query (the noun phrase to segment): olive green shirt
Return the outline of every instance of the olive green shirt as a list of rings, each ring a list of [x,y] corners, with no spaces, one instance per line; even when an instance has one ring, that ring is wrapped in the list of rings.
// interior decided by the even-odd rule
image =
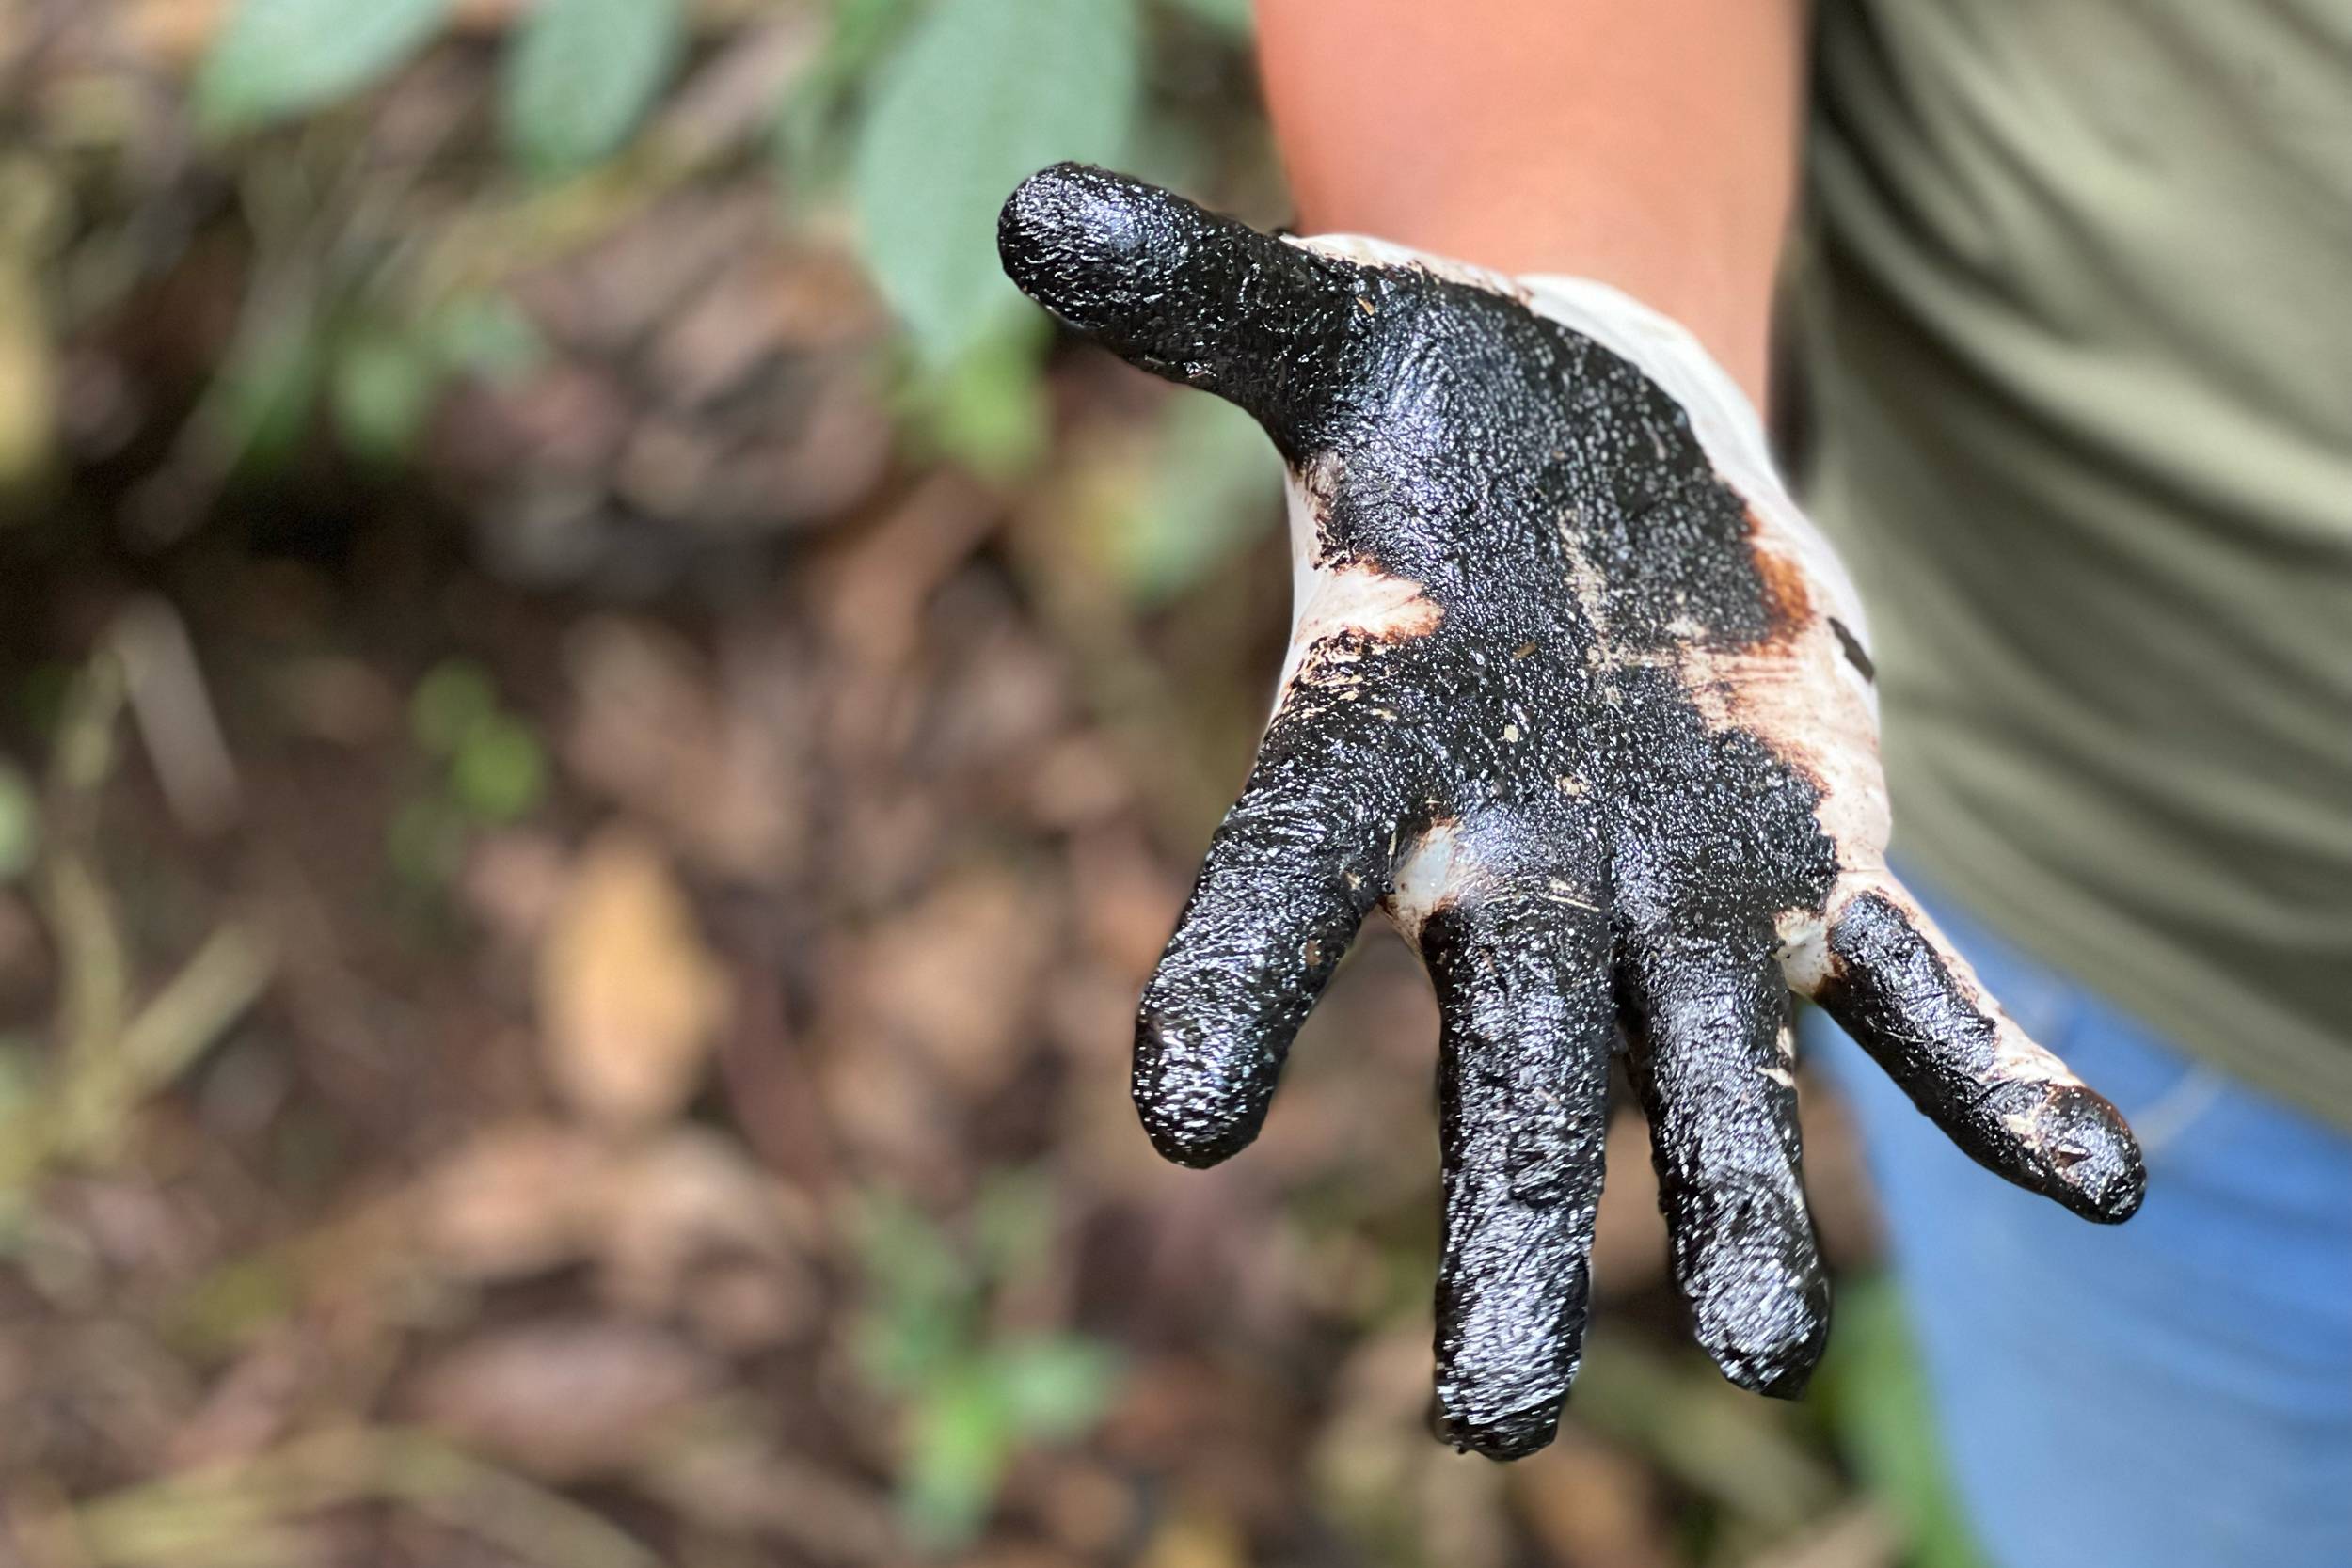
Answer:
[[[1814,513],[1849,558],[1871,612],[1896,826],[1894,851],[1992,924],[2201,1055],[2324,1114],[2352,1123],[2352,0],[1823,0],[1818,41],[1806,340],[1817,445],[1809,483]]]

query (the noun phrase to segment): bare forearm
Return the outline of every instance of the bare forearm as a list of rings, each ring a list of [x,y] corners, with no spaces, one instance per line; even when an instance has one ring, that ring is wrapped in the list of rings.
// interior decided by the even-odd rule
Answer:
[[[1573,272],[1607,280],[1678,318],[1759,400],[1765,372],[1772,277],[1794,192],[1805,0],[1258,0],[1265,91],[1304,229],[1367,232],[1509,272]]]

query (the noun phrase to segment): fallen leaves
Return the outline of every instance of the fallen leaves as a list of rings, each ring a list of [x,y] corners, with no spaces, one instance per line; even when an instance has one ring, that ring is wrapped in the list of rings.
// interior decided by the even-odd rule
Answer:
[[[600,1299],[620,1310],[651,1319],[683,1310],[716,1339],[739,1347],[797,1338],[816,1308],[805,1258],[819,1243],[820,1223],[803,1196],[749,1163],[739,1144],[700,1129],[675,1128],[648,1140],[617,1143],[597,1129],[523,1119],[486,1129],[441,1159],[417,1186],[413,1201],[414,1235],[433,1269],[444,1277],[479,1286],[514,1281],[585,1262],[593,1265]]]
[[[411,1400],[417,1417],[465,1444],[547,1480],[572,1481],[628,1469],[651,1448],[647,1429],[677,1418],[720,1385],[718,1366],[659,1328],[621,1321],[540,1322],[477,1334],[436,1358],[412,1384]]]
[[[566,663],[578,699],[564,746],[565,759],[583,783],[644,817],[691,856],[696,868],[735,880],[772,884],[799,867],[809,814],[806,785],[793,744],[802,699],[785,649],[765,645],[746,655],[738,690],[724,692],[710,667],[681,641],[642,622],[606,617],[585,623],[566,641]]]
[[[1613,1127],[1597,1271],[1606,1319],[1558,1452],[1503,1473],[1429,1442],[1427,1313],[1438,1206],[1427,1075],[1438,1025],[1419,962],[1391,936],[1369,937],[1302,1037],[1267,1134],[1247,1159],[1210,1175],[1168,1168],[1137,1132],[1126,1083],[1136,995],[1182,901],[1198,843],[1240,773],[1282,635],[1281,573],[1250,579],[1224,531],[1163,530],[1156,588],[1081,506],[1088,449],[1157,450],[1136,428],[1175,409],[1100,356],[1057,355],[1046,388],[975,379],[988,406],[1048,390],[1063,434],[1030,482],[983,481],[924,453],[954,422],[902,398],[872,286],[819,222],[717,159],[764,132],[780,81],[833,67],[829,8],[699,4],[695,75],[660,135],[692,165],[642,191],[605,182],[482,204],[454,185],[482,117],[469,87],[525,0],[458,0],[470,41],[438,53],[350,133],[367,158],[297,227],[375,265],[386,216],[356,222],[336,195],[403,170],[428,277],[510,293],[533,351],[450,388],[411,470],[474,527],[464,560],[414,526],[404,484],[357,508],[348,567],[205,528],[137,571],[186,623],[157,668],[201,667],[221,722],[190,738],[170,679],[131,683],[156,769],[129,769],[71,898],[115,889],[120,927],[54,943],[32,888],[0,895],[0,1089],[65,1051],[33,1026],[64,994],[119,1040],[144,998],[205,1026],[151,1031],[135,1130],[103,1174],[52,1181],[0,1269],[0,1558],[31,1497],[78,1532],[57,1562],[487,1560],[618,1568],[675,1560],[908,1564],[909,1438],[990,1523],[961,1561],[995,1568],[1206,1568],[1353,1555],[1394,1568],[1662,1568],[1704,1538],[1718,1568],[1806,1516],[1833,1526],[1788,1561],[1876,1561],[1868,1519],[1824,1511],[1830,1480],[1682,1350],[1639,1120]],[[113,168],[87,133],[121,136],[140,173],[78,211],[167,277],[59,339],[60,453],[109,465],[91,515],[202,397],[246,299],[275,295],[243,260],[256,236],[210,186],[249,151],[183,146],[151,78],[118,79],[101,60],[185,56],[210,31],[213,0],[60,8],[53,65],[27,63],[29,157]],[[428,880],[384,898],[380,850],[407,750],[408,673],[479,660],[551,766],[528,809],[474,822]],[[1029,1170],[1057,1216],[975,1279],[891,1267],[856,1244],[858,1214],[886,1196],[947,1238],[1016,1229],[985,1196],[1007,1168]],[[0,573],[26,713],[105,599],[68,552]],[[278,984],[239,1009],[259,970],[213,960],[159,992],[158,954],[202,950],[231,889],[285,957]],[[1808,1175],[1842,1190],[1836,1121],[1807,1105]],[[166,467],[192,529],[221,478],[183,453]],[[328,174],[342,136],[254,150]],[[863,1352],[877,1322],[897,1325],[898,1383]],[[226,777],[243,811],[200,854],[173,834],[228,817]],[[1213,482],[1179,512],[1216,523]]]
[[[618,1128],[648,1127],[676,1114],[693,1096],[732,1003],[728,976],[705,945],[690,906],[662,854],[647,840],[625,830],[600,835],[582,852],[570,889],[540,951],[537,993],[546,1067],[550,1082],[573,1109],[593,1121]]]
[[[593,1210],[583,1199],[605,1166],[597,1142],[568,1127],[535,1121],[488,1129],[442,1161],[422,1183],[417,1211],[419,1237],[438,1267],[456,1278],[485,1282],[529,1275],[571,1261],[581,1253]]]
[[[1038,919],[1039,900],[1009,872],[978,869],[947,882],[879,929],[860,947],[854,986],[866,1026],[902,1041],[967,1097],[981,1098],[1003,1088],[1017,1072],[1041,971],[1049,956],[1053,933]]]

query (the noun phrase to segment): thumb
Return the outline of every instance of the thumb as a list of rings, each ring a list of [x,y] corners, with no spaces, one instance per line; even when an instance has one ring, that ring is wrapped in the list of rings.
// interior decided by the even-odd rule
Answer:
[[[1208,211],[1160,188],[1089,166],[1064,162],[1031,176],[1013,192],[999,215],[998,248],[1004,269],[1017,286],[1065,323],[1142,370],[1219,394],[1257,417],[1286,452],[1295,456],[1300,433],[1337,377],[1363,313],[1357,307],[1361,273],[1352,264],[1311,252]]]

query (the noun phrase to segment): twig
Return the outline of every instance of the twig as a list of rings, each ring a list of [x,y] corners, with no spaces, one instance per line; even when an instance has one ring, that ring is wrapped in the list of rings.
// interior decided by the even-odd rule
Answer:
[[[134,1098],[155,1092],[171,1083],[258,998],[275,973],[274,952],[265,940],[243,926],[230,925],[218,927],[124,1030],[117,1046],[127,1085]]]
[[[655,1555],[616,1527],[568,1498],[451,1448],[424,1433],[396,1428],[352,1428],[310,1434],[264,1453],[130,1487],[83,1504],[73,1519],[73,1537],[87,1560],[105,1568],[181,1568],[187,1563],[270,1563],[268,1545],[292,1544],[291,1526],[326,1510],[368,1502],[396,1503],[477,1537],[521,1560],[552,1568],[660,1568]]]
[[[69,698],[50,770],[40,884],[43,910],[59,956],[61,1051],[43,1091],[0,1132],[0,1197],[20,1195],[48,1163],[60,1158],[103,1159],[139,1101],[169,1085],[256,1000],[270,980],[275,959],[265,942],[239,924],[216,928],[147,1006],[133,1012],[131,962],[115,902],[97,867],[99,800],[116,762],[116,734],[128,689],[124,657],[111,649],[93,657]]]
[[[1894,1568],[1902,1556],[1899,1533],[1878,1507],[1866,1502],[1846,1506],[1797,1539],[1748,1560],[1743,1568]]]
[[[239,810],[239,785],[234,763],[221,731],[183,622],[168,602],[154,594],[143,594],[125,607],[119,615],[111,637],[122,663],[131,710],[172,813],[188,831],[210,836],[233,823]]]
[[[124,679],[119,660],[103,652],[90,662],[69,693],[53,756],[45,796],[42,900],[58,951],[61,980],[60,1022],[66,1072],[83,1070],[103,1054],[119,1033],[126,1006],[129,964],[112,902],[88,856],[94,839],[97,799],[114,768],[116,726],[124,700]]]

